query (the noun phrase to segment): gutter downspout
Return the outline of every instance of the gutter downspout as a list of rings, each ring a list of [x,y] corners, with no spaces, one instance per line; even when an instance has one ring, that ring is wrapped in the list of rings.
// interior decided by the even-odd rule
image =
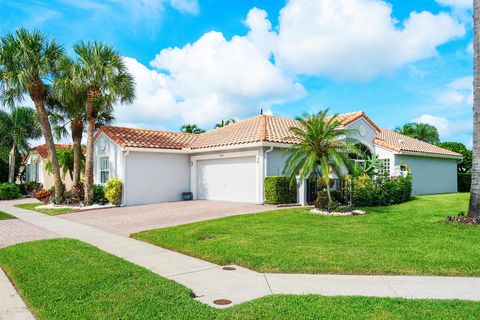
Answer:
[[[264,182],[267,175],[267,171],[268,157],[268,153],[270,153],[275,148],[272,146],[271,145],[269,149],[265,151],[264,156],[264,167],[263,178],[262,185],[264,185]],[[265,196],[264,192],[262,192],[263,196],[263,201],[265,204]]]
[[[130,152],[129,150],[128,150],[124,152],[123,157],[123,168],[122,166],[123,174],[123,178],[124,182],[123,185],[123,189],[122,194],[123,192],[122,198],[123,200],[121,206],[126,206],[126,194],[127,196],[126,189],[126,180],[127,182],[126,175],[127,172],[126,167],[126,159]]]

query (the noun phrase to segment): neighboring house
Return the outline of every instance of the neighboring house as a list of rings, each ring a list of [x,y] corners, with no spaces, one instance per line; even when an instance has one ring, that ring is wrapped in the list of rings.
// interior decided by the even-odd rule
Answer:
[[[25,181],[34,181],[42,184],[45,189],[51,188],[54,184],[54,179],[53,174],[48,172],[45,167],[48,159],[48,150],[45,144],[34,147],[31,149],[24,162],[25,168]],[[67,190],[72,186],[72,181],[68,173],[63,177],[62,175],[62,181],[65,183]],[[55,144],[56,148],[67,148],[72,146],[63,144]]]
[[[201,134],[192,134],[154,130],[136,129],[112,126],[102,127],[96,134],[94,145],[94,183],[105,183],[109,178],[118,177],[124,182],[123,195],[123,205],[132,205],[181,200],[182,192],[192,192],[195,199],[201,199],[264,203],[263,185],[265,176],[282,175],[287,156],[285,151],[295,143],[291,138],[290,127],[299,125],[294,119],[267,115],[259,115]],[[385,169],[390,176],[400,175],[406,164],[411,169],[413,177],[413,194],[425,194],[457,192],[457,160],[462,159],[461,155],[394,132],[386,129],[381,129],[361,111],[339,115],[338,119],[345,127],[357,129],[354,138],[358,139],[367,152],[378,154],[385,164]],[[301,182],[298,188],[298,202],[306,205],[306,182]]]

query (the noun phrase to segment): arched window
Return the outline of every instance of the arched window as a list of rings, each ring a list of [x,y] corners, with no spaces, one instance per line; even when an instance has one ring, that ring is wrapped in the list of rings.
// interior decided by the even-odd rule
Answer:
[[[350,153],[349,158],[353,160],[361,166],[364,167],[365,165],[365,160],[367,160],[371,158],[372,156],[372,154],[369,148],[365,145],[361,143],[359,143],[355,145],[361,152],[361,154],[351,154]]]

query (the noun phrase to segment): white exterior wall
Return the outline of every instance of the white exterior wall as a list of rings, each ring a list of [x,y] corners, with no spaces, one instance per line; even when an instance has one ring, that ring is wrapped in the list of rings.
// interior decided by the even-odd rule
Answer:
[[[395,156],[395,165],[398,166],[402,164],[407,164],[412,173],[413,195],[429,194],[446,193],[457,192],[457,160],[453,159],[435,158],[431,157],[404,155],[399,154]]]
[[[123,201],[125,205],[135,205],[153,203],[178,201],[182,200],[182,193],[190,191],[190,163],[189,156],[184,154],[174,154],[151,152],[140,152],[130,151],[125,158],[125,177],[124,196]]]
[[[286,161],[289,155],[284,151],[287,149],[281,148],[274,148],[273,150],[265,154],[267,164],[266,169],[266,176],[284,176],[283,171],[285,167]],[[265,148],[266,152],[270,149]]]
[[[94,184],[100,184],[100,177],[99,158],[104,157],[108,157],[109,159],[110,178],[117,177],[125,183],[123,166],[124,161],[123,157],[124,152],[121,151],[120,147],[109,138],[102,133],[96,140],[94,143]]]
[[[349,129],[353,129],[357,131],[350,135],[349,137],[357,140],[368,147],[373,154],[375,149],[373,142],[376,137],[376,132],[374,128],[363,118],[361,118],[346,126]]]

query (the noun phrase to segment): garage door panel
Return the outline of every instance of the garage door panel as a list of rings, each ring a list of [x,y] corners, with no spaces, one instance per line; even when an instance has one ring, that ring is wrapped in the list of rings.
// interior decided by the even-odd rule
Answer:
[[[256,175],[256,168],[257,166],[255,157],[243,157],[241,158],[218,159],[212,160],[201,160],[197,162],[197,197],[200,199],[247,202],[256,202],[256,186],[257,182]]]

